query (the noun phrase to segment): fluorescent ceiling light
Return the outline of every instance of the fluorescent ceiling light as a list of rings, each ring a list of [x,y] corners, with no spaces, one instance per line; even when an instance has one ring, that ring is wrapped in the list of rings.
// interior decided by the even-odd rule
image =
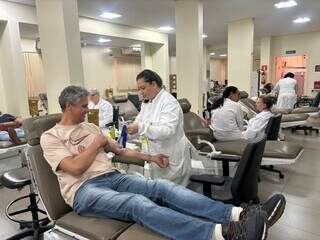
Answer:
[[[218,56],[222,57],[226,57],[228,55],[226,54],[221,54]]]
[[[141,44],[132,44],[131,47],[134,48],[141,48]]]
[[[133,47],[132,50],[135,51],[140,52],[141,51],[141,47]]]
[[[100,44],[101,43],[111,42],[112,40],[111,39],[100,38],[97,40]]]
[[[303,23],[311,21],[312,20],[308,17],[301,17],[296,19],[292,22],[297,23]]]
[[[162,26],[164,27],[159,27],[158,30],[163,31],[169,31],[174,30],[174,28],[170,26]]]
[[[108,12],[104,12],[100,15],[98,16],[109,19],[113,19],[121,17],[122,15],[116,13]]]
[[[282,1],[273,5],[277,8],[287,8],[292,7],[297,5],[297,2],[293,0],[290,0],[286,1]]]
[[[213,56],[216,54],[213,52],[211,52],[210,55]]]
[[[202,33],[202,38],[207,38],[208,36],[209,35],[203,34]]]

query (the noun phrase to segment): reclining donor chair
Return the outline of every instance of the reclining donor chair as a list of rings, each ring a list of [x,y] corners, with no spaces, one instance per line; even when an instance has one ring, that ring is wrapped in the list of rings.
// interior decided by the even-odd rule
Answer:
[[[216,158],[222,158],[226,155],[236,157],[230,162],[240,160],[239,156],[243,155],[244,150],[247,145],[248,141],[244,140],[230,141],[214,141],[213,133],[209,126],[197,115],[194,113],[190,112],[191,105],[187,99],[179,99],[179,102],[184,114],[184,128],[186,135],[194,147],[198,150],[201,155],[209,152],[216,151],[217,154],[222,153],[222,157],[212,156],[212,160],[220,160]],[[284,165],[293,164],[301,158],[304,150],[302,146],[298,144],[284,141],[269,140],[266,142],[261,165]],[[229,171],[228,162],[223,162],[223,175],[228,177]],[[213,144],[213,148],[208,146],[208,144],[203,144],[199,139],[203,140],[204,139]]]
[[[34,184],[38,191],[41,200],[50,220],[55,225],[52,229],[45,233],[45,239],[71,239],[110,240],[127,240],[125,239],[136,240],[146,239],[151,240],[159,240],[166,239],[132,222],[128,222],[112,219],[101,219],[90,217],[79,216],[66,204],[61,195],[59,185],[57,178],[46,161],[43,156],[43,152],[40,145],[40,137],[42,133],[55,125],[61,119],[61,114],[54,114],[41,117],[35,118],[31,125],[36,128],[36,132],[32,135],[29,130],[30,124],[24,126],[26,133],[26,138],[28,143],[27,150],[28,159],[30,167],[30,171]],[[113,161],[143,166],[144,162],[140,160],[131,158],[122,158],[115,156]]]

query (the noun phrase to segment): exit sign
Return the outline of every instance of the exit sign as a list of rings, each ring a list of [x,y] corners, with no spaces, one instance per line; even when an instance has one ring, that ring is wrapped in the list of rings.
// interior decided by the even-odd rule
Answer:
[[[288,50],[287,49],[286,54],[296,54],[296,50]]]

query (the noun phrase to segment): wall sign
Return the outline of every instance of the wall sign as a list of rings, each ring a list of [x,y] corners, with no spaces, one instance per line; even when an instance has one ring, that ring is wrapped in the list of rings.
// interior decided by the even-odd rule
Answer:
[[[320,72],[320,65],[315,65],[315,72]]]
[[[287,49],[286,54],[296,54],[296,50],[288,50]]]

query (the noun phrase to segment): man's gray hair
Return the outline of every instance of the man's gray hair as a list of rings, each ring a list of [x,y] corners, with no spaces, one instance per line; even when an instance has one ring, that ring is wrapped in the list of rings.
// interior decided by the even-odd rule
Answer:
[[[97,95],[100,96],[99,90],[95,88],[94,89],[90,89],[89,92],[89,96],[93,96]]]
[[[72,86],[69,86],[63,89],[59,97],[59,102],[62,112],[66,109],[67,102],[73,105],[77,104],[80,100],[82,98],[87,98],[89,94],[89,92],[84,88],[77,86]]]

